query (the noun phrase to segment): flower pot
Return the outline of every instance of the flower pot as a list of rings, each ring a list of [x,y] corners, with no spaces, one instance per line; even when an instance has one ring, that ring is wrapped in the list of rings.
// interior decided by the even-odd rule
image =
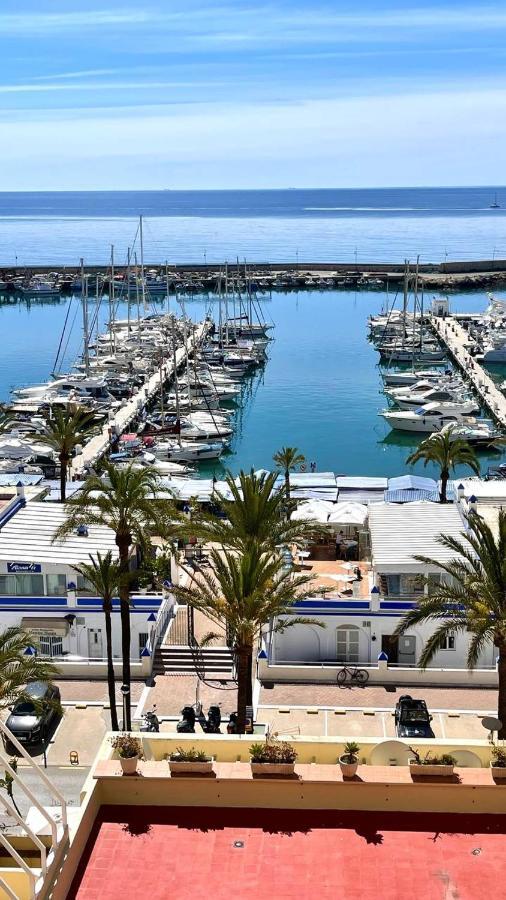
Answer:
[[[506,778],[506,767],[494,765],[494,764],[491,760],[490,764],[491,774],[494,779],[505,780]]]
[[[347,762],[348,757],[343,756],[339,758],[339,763],[343,777],[347,778],[351,778],[355,776],[357,771],[358,765],[358,758],[353,762]]]
[[[454,772],[454,765],[430,764],[425,765],[414,762],[416,761],[409,760],[409,766],[411,775],[420,776],[443,777],[451,777]]]
[[[255,762],[251,761],[251,770],[253,775],[268,776],[286,776],[293,775],[295,770],[295,763],[273,763]]]
[[[206,761],[183,761],[169,760],[169,766],[171,774],[196,774],[203,775],[211,773],[213,770],[213,759]]]
[[[138,757],[136,756],[134,757],[120,757],[120,762],[123,774],[124,775],[131,775],[136,774],[138,761]]]

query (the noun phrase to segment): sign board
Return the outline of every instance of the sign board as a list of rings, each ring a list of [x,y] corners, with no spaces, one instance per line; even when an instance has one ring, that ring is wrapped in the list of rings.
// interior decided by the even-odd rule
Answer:
[[[7,562],[7,572],[10,574],[37,574],[41,573],[41,564],[34,563],[20,562]]]

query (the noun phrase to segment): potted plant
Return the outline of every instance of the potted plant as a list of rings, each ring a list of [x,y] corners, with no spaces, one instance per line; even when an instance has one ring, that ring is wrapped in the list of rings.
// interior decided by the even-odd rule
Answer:
[[[491,752],[492,759],[490,763],[492,777],[496,779],[506,779],[506,748],[493,746]]]
[[[290,775],[294,774],[295,762],[297,758],[297,752],[291,744],[271,738],[267,738],[263,743],[255,743],[250,746],[250,758],[252,775]]]
[[[342,754],[339,758],[339,763],[343,777],[348,778],[354,777],[357,771],[358,763],[359,762],[358,755],[361,747],[355,742],[349,742],[345,744],[343,756]]]
[[[136,773],[138,760],[143,758],[142,745],[140,739],[128,733],[122,733],[114,736],[111,740],[112,748],[118,752],[122,770],[124,775],[132,775]]]
[[[445,777],[453,776],[454,767],[456,764],[456,759],[450,754],[442,754],[438,756],[429,751],[423,757],[415,750],[411,747],[408,748],[413,754],[413,758],[409,760],[410,771],[411,775]]]
[[[186,749],[178,747],[175,752],[170,754],[167,758],[169,763],[169,767],[172,774],[207,774],[213,772],[213,758],[207,755],[204,751],[200,751],[193,747]]]

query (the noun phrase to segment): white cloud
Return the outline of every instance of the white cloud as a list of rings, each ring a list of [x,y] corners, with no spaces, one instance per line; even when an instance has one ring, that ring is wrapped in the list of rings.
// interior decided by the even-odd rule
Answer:
[[[158,187],[168,183],[175,187],[202,187],[397,184],[466,184],[501,181],[503,163],[497,149],[506,141],[506,92],[503,88],[477,90],[465,85],[454,91],[320,100],[286,105],[260,104],[184,106],[161,108],[140,115],[134,110],[122,110],[110,119],[89,110],[83,120],[61,112],[51,121],[5,120],[0,155],[1,189],[21,184],[27,189],[114,188]],[[33,172],[31,184],[26,175]]]

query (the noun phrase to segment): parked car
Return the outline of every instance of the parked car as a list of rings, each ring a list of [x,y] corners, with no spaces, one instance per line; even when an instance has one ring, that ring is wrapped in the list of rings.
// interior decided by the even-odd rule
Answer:
[[[395,710],[395,723],[397,736],[410,738],[413,737],[434,738],[435,736],[430,724],[432,720],[432,716],[430,715],[425,700],[414,699],[408,695],[402,695],[398,701]]]
[[[60,699],[60,690],[55,685],[41,681],[35,681],[28,684],[26,688],[26,698],[20,701],[13,707],[7,720],[6,725],[19,742],[26,746],[41,744],[47,735],[50,728],[61,715]]]

